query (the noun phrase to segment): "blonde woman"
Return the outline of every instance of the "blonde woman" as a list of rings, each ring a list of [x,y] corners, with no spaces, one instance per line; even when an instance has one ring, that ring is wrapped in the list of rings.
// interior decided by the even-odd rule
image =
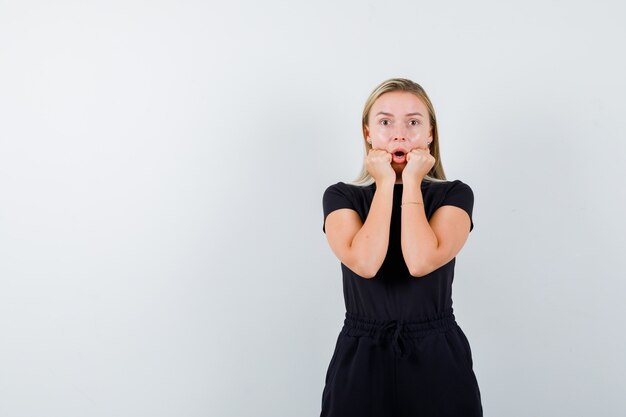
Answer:
[[[432,103],[421,86],[408,79],[394,78],[383,82],[373,90],[366,102],[362,120],[365,154],[364,165],[360,176],[352,183],[339,182],[328,187],[323,194],[324,231],[332,251],[341,262],[346,313],[326,375],[322,399],[321,417],[383,417],[404,416],[473,417],[482,416],[481,394],[473,368],[473,359],[468,339],[456,321],[452,306],[452,286],[456,256],[464,245],[473,227],[472,215],[474,196],[470,186],[459,180],[447,181],[440,158],[436,117]]]

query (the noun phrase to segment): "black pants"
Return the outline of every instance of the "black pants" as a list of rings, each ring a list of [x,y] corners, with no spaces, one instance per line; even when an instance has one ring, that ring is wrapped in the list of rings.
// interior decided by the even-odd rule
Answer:
[[[479,386],[473,370],[472,354],[468,340],[456,321],[452,309],[426,321],[386,321],[362,318],[347,312],[326,376],[322,399],[321,417],[478,417],[483,415]]]

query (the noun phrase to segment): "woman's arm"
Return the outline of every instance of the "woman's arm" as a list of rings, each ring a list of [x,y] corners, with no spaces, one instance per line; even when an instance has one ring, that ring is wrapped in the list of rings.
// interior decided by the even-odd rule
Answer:
[[[377,184],[375,193],[366,220],[362,223],[358,213],[351,209],[339,209],[328,214],[325,225],[327,238],[331,248],[340,261],[359,276],[366,278],[373,278],[380,268],[387,254],[388,249],[393,199],[394,181],[385,181]]]
[[[439,207],[432,216],[430,223],[426,217],[420,185],[421,182],[404,180],[402,202],[418,201],[423,204],[407,204],[402,207],[401,220],[401,246],[405,262],[412,276],[421,277],[430,273],[451,261],[459,252],[464,245],[468,237],[470,228],[470,217],[466,211],[458,207],[447,205]]]

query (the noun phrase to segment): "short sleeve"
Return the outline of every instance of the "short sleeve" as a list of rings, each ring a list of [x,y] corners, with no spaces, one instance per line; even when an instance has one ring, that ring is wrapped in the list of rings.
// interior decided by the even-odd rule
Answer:
[[[352,196],[348,189],[346,183],[339,182],[329,186],[323,194],[322,202],[323,210],[323,231],[325,234],[325,222],[326,218],[332,211],[343,208],[349,208],[356,211]]]
[[[450,205],[462,208],[464,210],[468,213],[471,220],[470,233],[474,227],[473,216],[474,195],[470,186],[458,180],[452,182],[451,186],[447,191],[441,206],[446,205]]]

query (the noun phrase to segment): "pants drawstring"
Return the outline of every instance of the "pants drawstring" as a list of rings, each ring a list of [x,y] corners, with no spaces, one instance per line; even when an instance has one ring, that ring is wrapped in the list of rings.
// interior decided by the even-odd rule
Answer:
[[[346,312],[346,317],[344,323],[344,329],[348,334],[352,336],[368,334],[378,339],[379,343],[393,329],[392,344],[393,350],[396,356],[403,359],[411,354],[412,339],[420,338],[428,335],[445,331],[451,327],[456,325],[454,314],[452,308],[441,312],[417,318],[410,318],[382,319],[360,316],[352,313]]]
[[[382,339],[383,336],[387,330],[395,329],[392,340],[392,345],[394,350],[396,354],[399,358],[403,358],[407,356],[408,352],[406,348],[407,341],[402,331],[403,327],[403,322],[400,320],[390,320],[378,329],[378,340]],[[402,339],[404,342],[400,343]],[[404,344],[405,349],[402,348]]]

